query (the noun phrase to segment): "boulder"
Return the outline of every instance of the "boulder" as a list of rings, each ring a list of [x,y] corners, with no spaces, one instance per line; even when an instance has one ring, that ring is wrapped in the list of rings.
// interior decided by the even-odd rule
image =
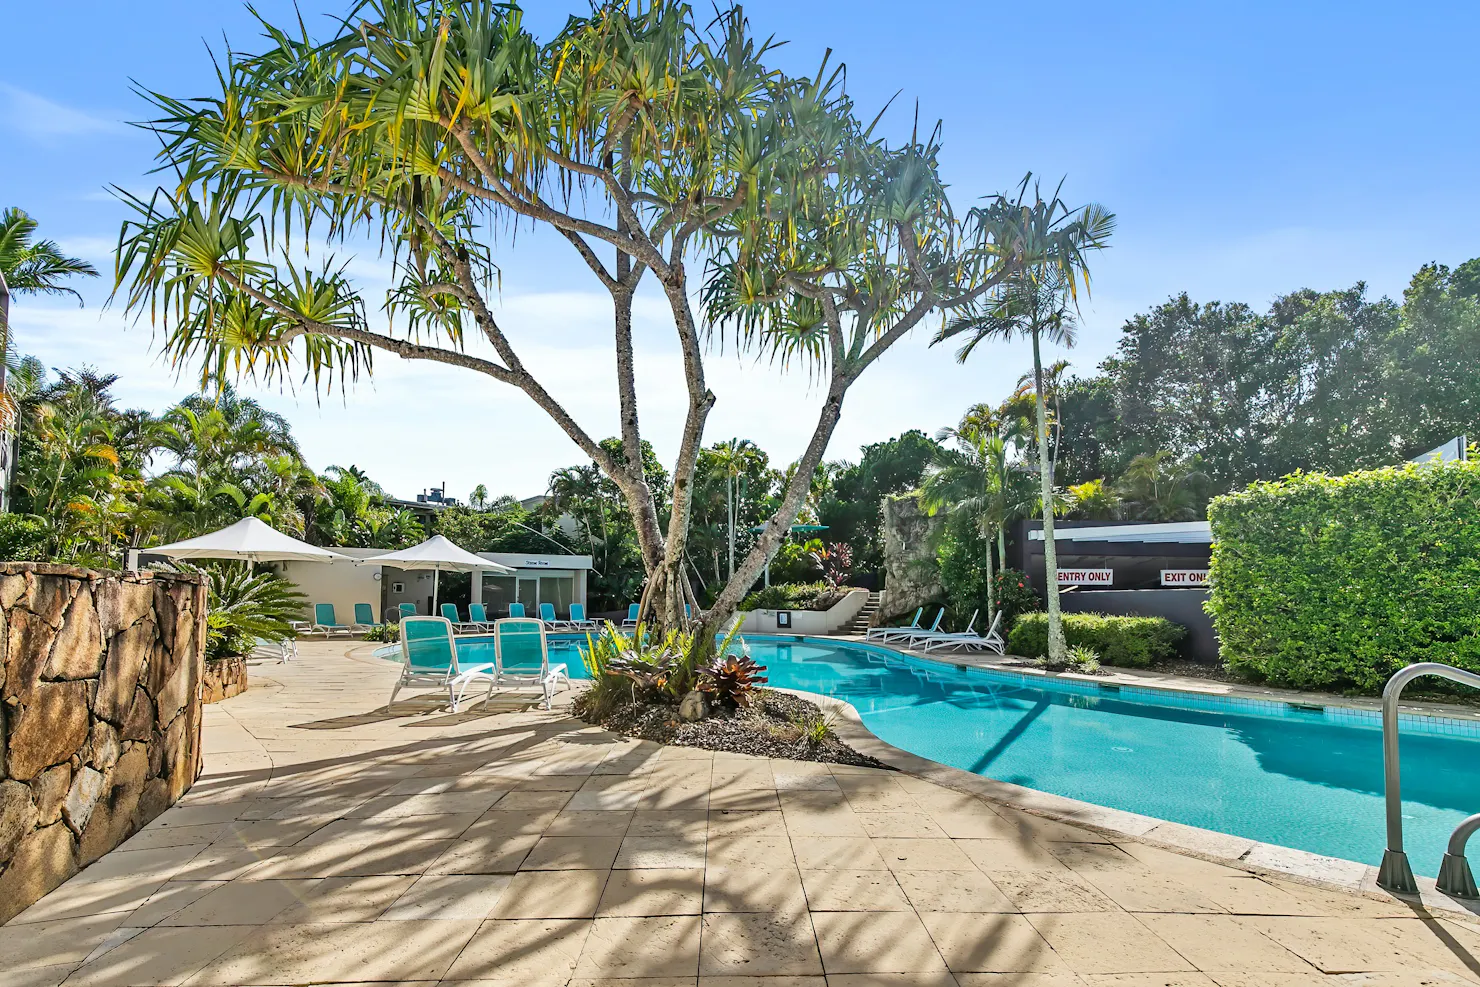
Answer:
[[[110,638],[115,634],[130,627],[151,614],[153,603],[153,580],[137,581],[121,581],[107,580],[98,584],[95,591],[95,605],[99,616],[102,633]]]
[[[127,741],[148,742],[153,735],[154,709],[152,701],[143,686],[135,689],[134,698],[122,725],[122,740]]]
[[[82,834],[81,847],[81,860],[84,864],[92,862],[122,842],[137,828],[136,815],[148,775],[148,755],[147,744],[133,744],[126,749],[107,780],[108,785],[104,795],[96,804]]]
[[[24,701],[40,681],[56,636],[56,629],[42,618],[23,610],[11,610],[8,622],[7,647],[7,669],[4,698]]]
[[[78,580],[37,573],[33,570],[27,573],[27,594],[22,603],[29,612],[54,628],[60,627],[63,615],[81,584]],[[80,574],[85,570],[75,570]]]
[[[62,808],[63,818],[72,829],[79,834],[84,830],[104,788],[104,774],[90,767],[83,767],[76,776]]]
[[[93,603],[92,593],[84,586],[75,596],[65,615],[62,626],[56,636],[44,674],[49,679],[84,679],[98,676],[102,666],[104,653],[99,618]]]
[[[30,904],[60,885],[78,871],[79,865],[75,853],[72,833],[65,825],[58,823],[33,832],[22,840],[5,871],[0,876],[0,925],[9,920]]]
[[[81,748],[90,734],[87,683],[80,681],[40,683],[12,716],[7,757],[7,769],[10,777],[23,781],[33,779],[44,769],[67,760]]]
[[[151,655],[155,640],[155,624],[149,620],[141,620],[112,636],[108,643],[107,652],[99,682],[94,711],[97,715],[113,723],[122,723],[127,715],[134,700],[134,692]]]
[[[33,830],[38,820],[38,814],[34,805],[30,787],[16,781],[0,781],[0,869],[10,859],[21,840]]]
[[[39,825],[46,826],[53,824],[61,818],[61,810],[72,781],[73,771],[71,765],[67,763],[58,765],[47,770],[31,783],[32,799],[37,808]]]
[[[90,753],[88,763],[97,769],[105,771],[115,764],[120,753],[120,744],[118,730],[101,719],[93,722],[89,743]]]
[[[679,718],[686,722],[695,722],[705,719],[709,714],[709,705],[707,696],[696,689],[687,693],[682,700],[679,707]]]

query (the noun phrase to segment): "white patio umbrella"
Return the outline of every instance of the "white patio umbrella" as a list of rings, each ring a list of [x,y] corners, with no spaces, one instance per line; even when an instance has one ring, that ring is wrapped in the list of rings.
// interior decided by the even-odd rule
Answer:
[[[174,559],[233,559],[254,562],[293,561],[329,562],[348,558],[282,533],[254,517],[249,517],[217,531],[171,544],[141,549],[143,553],[164,555]]]
[[[360,560],[359,565],[384,565],[402,569],[415,570],[434,570],[434,586],[433,611],[437,609],[440,571],[469,572],[484,570],[507,574],[514,573],[515,569],[480,557],[464,550],[441,535],[436,535],[418,544],[406,549]]]

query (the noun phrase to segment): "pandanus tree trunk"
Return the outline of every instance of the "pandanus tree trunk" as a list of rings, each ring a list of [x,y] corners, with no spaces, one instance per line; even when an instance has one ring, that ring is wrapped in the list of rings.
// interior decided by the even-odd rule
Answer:
[[[1040,347],[1040,332],[1035,329],[1032,334],[1035,386],[1035,405],[1038,454],[1040,469],[1044,546],[1046,607],[1048,616],[1048,656],[1055,661],[1061,661],[1066,657],[1067,647],[1063,630],[1059,591],[1053,509],[1053,468],[1050,455],[1046,405],[1043,392],[1043,372]]]

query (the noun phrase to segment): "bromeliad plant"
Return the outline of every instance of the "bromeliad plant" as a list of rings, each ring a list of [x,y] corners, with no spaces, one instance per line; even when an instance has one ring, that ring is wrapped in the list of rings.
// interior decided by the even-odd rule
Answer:
[[[768,683],[768,678],[760,673],[766,670],[747,654],[726,653],[719,656],[701,670],[699,678],[699,688],[708,696],[713,704],[732,709],[742,708],[749,705],[760,686]]]

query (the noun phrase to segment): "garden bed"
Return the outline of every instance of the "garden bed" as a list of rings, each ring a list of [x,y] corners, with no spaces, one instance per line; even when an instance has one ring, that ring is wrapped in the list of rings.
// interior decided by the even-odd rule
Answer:
[[[668,745],[690,747],[773,758],[885,768],[882,762],[856,751],[838,739],[827,726],[829,721],[816,704],[791,694],[766,689],[758,690],[749,705],[733,710],[717,706],[702,721],[686,722],[680,718],[678,704],[653,701],[617,702],[600,717],[585,694],[577,698],[573,711],[582,719],[616,733]]]

